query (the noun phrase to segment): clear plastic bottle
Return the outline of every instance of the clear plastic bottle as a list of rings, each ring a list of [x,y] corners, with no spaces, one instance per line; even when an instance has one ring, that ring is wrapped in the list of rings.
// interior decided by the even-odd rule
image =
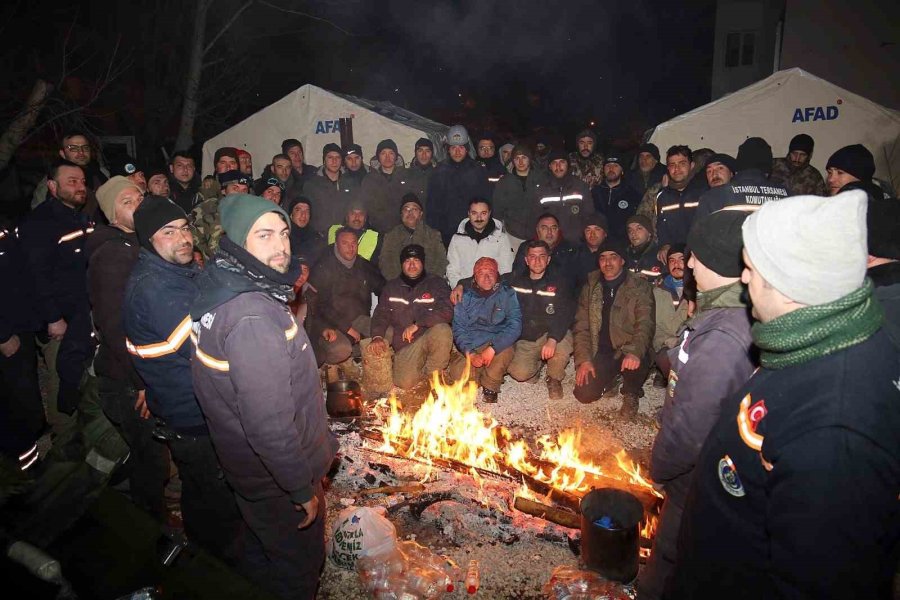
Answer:
[[[478,561],[473,559],[469,563],[466,574],[465,581],[466,589],[468,594],[473,594],[477,592],[480,586],[480,582],[479,565]]]

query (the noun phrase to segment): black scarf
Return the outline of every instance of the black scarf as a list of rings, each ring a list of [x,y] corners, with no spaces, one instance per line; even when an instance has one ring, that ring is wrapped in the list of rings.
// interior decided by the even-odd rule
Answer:
[[[289,268],[286,273],[282,273],[262,263],[245,249],[232,241],[226,235],[220,238],[219,248],[215,256],[215,266],[224,271],[239,275],[247,279],[255,287],[282,303],[288,303],[294,300],[295,296],[293,286],[300,275],[300,262],[291,256]]]
[[[411,288],[416,288],[414,287],[423,281],[427,274],[426,270],[423,267],[423,269],[419,276],[414,279],[409,277],[401,271],[400,277],[403,282]]]
[[[464,227],[466,233],[469,237],[478,242],[490,236],[496,228],[496,226],[492,217],[490,217],[488,223],[481,232],[477,232],[472,225],[471,221],[467,221]]]

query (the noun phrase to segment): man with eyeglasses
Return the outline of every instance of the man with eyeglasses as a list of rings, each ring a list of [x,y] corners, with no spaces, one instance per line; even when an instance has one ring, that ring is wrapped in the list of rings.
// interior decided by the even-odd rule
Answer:
[[[480,136],[476,144],[476,152],[477,156],[476,161],[485,167],[492,194],[499,180],[508,173],[497,156],[496,145],[493,134],[484,131]]]
[[[79,131],[70,131],[61,138],[60,148],[58,152],[60,158],[78,166],[82,169],[85,177],[85,183],[88,193],[84,204],[81,210],[89,215],[94,216],[98,208],[94,192],[101,185],[106,182],[108,178],[92,160],[92,146],[86,134]],[[37,184],[32,197],[31,208],[32,210],[47,199],[48,181],[46,177]]]
[[[402,264],[400,257],[403,249],[412,244],[421,245],[424,250],[424,267],[429,274],[445,277],[447,265],[447,254],[439,232],[424,223],[424,208],[421,201],[415,193],[408,193],[403,196],[400,211],[401,223],[389,231],[383,238],[383,243],[378,261],[379,269],[387,281],[400,277]]]

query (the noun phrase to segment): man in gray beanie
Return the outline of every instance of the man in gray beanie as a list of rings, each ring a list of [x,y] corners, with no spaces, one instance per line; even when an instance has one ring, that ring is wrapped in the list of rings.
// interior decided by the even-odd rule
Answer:
[[[898,380],[898,353],[882,326],[882,309],[873,296],[873,284],[866,276],[866,195],[857,189],[830,198],[800,196],[766,204],[748,217],[742,228],[744,244],[742,280],[748,287],[755,322],[751,331],[762,365],[751,378],[721,404],[721,415],[699,453],[685,504],[675,571],[667,591],[670,598],[729,597],[738,589],[744,598],[891,597],[900,533],[896,498],[900,483],[900,388]]]
[[[572,175],[580,179],[591,189],[602,182],[604,178],[603,170],[605,159],[603,153],[599,151],[597,135],[591,129],[585,129],[576,135],[576,151],[569,153],[569,170]]]
[[[665,499],[651,557],[637,582],[641,600],[661,597],[666,581],[671,574],[677,552],[677,539],[686,495],[700,448],[718,418],[723,401],[731,396],[751,375],[756,365],[751,357],[751,320],[743,297],[745,289],[740,279],[743,267],[741,227],[748,213],[736,211],[720,211],[694,221],[687,241],[692,253],[687,265],[692,268],[697,288],[696,312],[683,326],[679,345],[669,351],[671,366],[664,406],[659,416],[660,430],[653,444],[650,467],[652,480],[665,489]]]
[[[321,481],[330,467],[338,445],[327,427],[322,389],[311,342],[286,305],[294,298],[293,286],[301,271],[298,261],[290,255],[290,220],[284,210],[264,199],[247,195],[230,195],[221,200],[221,220],[224,232],[213,261],[198,279],[199,293],[191,308],[193,353],[192,370],[194,389],[207,422],[212,441],[243,518],[250,532],[246,551],[249,576],[280,597],[314,599],[325,556],[324,543],[325,504]]]

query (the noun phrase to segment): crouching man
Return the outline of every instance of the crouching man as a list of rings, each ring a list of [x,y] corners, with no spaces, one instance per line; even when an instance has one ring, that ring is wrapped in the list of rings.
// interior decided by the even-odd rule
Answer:
[[[574,302],[571,296],[571,287],[562,275],[549,272],[548,267],[551,261],[549,244],[540,240],[529,240],[521,246],[527,268],[517,270],[509,276],[509,283],[516,293],[522,313],[523,323],[521,336],[514,346],[514,356],[508,368],[509,375],[518,381],[526,381],[537,377],[545,361],[547,365],[546,382],[550,399],[557,400],[563,397],[562,382],[566,367],[572,352],[572,336],[569,330],[574,311]]]
[[[335,456],[337,445],[327,426],[322,389],[311,342],[286,306],[293,298],[293,285],[299,274],[298,262],[291,257],[289,235],[290,220],[284,210],[265,199],[247,195],[231,195],[221,201],[221,220],[224,232],[213,262],[199,278],[199,294],[192,307],[194,350],[192,365],[194,389],[208,424],[213,443],[248,530],[244,557],[253,579],[282,598],[314,599],[325,554],[324,543],[325,503],[321,481]]]
[[[450,325],[453,315],[453,308],[450,302],[450,290],[443,278],[427,273],[425,269],[425,250],[421,245],[413,244],[403,248],[400,253],[401,276],[386,283],[373,316],[371,326],[372,340],[363,353],[366,369],[372,361],[391,361],[391,348],[395,354],[393,362],[393,384],[403,389],[411,388],[428,377],[433,371],[447,369],[453,344],[452,331]]]
[[[625,250],[617,240],[608,240],[599,250],[599,270],[590,274],[580,294],[573,329],[575,363],[577,367],[574,395],[581,403],[589,403],[597,400],[607,392],[614,392],[620,373],[623,383],[621,390],[623,400],[620,415],[623,419],[632,419],[638,414],[639,398],[643,396],[642,385],[649,371],[649,351],[654,331],[654,299],[651,285],[635,274],[625,270]]]
[[[522,314],[515,291],[499,281],[498,261],[488,257],[482,257],[475,262],[473,273],[473,282],[465,288],[461,301],[454,306],[453,335],[458,350],[470,359],[472,368],[470,379],[481,385],[484,402],[496,403],[503,379],[514,354],[514,345],[522,331]],[[458,355],[451,362],[450,373],[455,380],[461,376],[465,366],[465,357]]]

